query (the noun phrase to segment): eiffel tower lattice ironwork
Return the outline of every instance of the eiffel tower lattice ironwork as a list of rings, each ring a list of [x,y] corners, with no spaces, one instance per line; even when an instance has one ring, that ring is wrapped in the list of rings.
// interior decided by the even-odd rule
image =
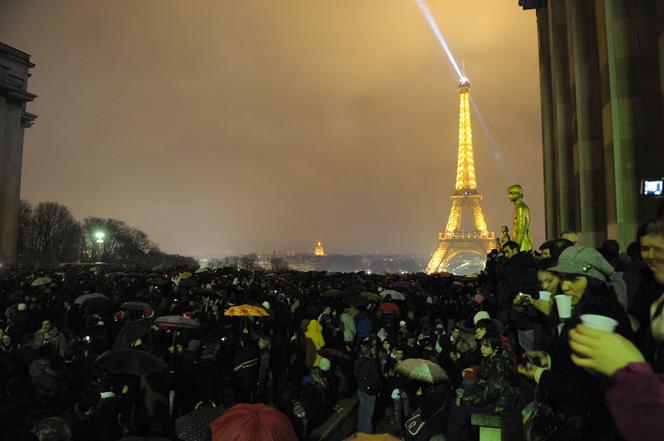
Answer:
[[[452,206],[445,230],[439,234],[439,243],[427,267],[426,272],[431,273],[446,271],[449,263],[453,258],[461,253],[471,253],[483,257],[494,247],[495,237],[493,233],[488,231],[480,203],[482,198],[478,191],[475,172],[472,137],[470,109],[470,81],[464,77],[459,82],[458,86],[460,98],[459,133],[458,155],[455,190],[451,196]],[[462,226],[462,215],[464,211],[471,211],[474,229],[469,231],[463,231]]]

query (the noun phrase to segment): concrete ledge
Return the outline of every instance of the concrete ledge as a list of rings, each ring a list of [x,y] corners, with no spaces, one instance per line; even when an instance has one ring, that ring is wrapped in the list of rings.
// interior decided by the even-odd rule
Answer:
[[[501,415],[489,412],[483,413],[471,413],[471,425],[479,428],[480,441],[499,441],[518,440],[522,439],[523,430],[519,420],[518,422],[514,419],[521,416],[514,413],[503,414]]]
[[[312,431],[307,438],[308,441],[341,441],[348,437],[356,432],[357,425],[358,405],[359,401],[357,395],[353,397],[339,400],[337,404],[340,410],[330,416],[326,422]]]

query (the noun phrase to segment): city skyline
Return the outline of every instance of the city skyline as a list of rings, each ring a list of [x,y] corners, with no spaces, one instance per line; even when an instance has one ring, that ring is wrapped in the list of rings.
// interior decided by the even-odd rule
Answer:
[[[193,8],[173,1],[135,3],[119,14],[110,5],[71,0],[48,4],[9,0],[0,5],[0,40],[31,54],[35,65],[29,88],[40,97],[29,107],[40,117],[25,136],[22,197],[33,203],[49,200],[67,205],[78,219],[88,216],[115,217],[147,232],[165,251],[187,254],[226,251],[237,254],[275,249],[309,250],[320,239],[330,254],[430,254],[446,218],[454,179],[458,115],[455,74],[414,2],[345,2],[335,3],[292,1],[284,9],[260,2],[198,2]],[[505,194],[508,184],[523,183],[532,211],[535,242],[543,241],[542,175],[536,28],[532,20],[518,9],[483,0],[474,4],[430,2],[430,6],[456,56],[464,60],[477,104],[496,144],[492,144],[473,113],[479,189],[484,194],[487,223],[492,232],[511,222],[511,206]],[[492,20],[500,9],[501,20]]]

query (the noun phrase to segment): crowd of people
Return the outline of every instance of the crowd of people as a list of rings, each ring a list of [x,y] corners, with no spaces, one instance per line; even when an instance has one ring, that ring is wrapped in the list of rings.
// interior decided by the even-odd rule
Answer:
[[[411,440],[469,440],[474,436],[470,422],[472,413],[491,413],[523,424],[522,432],[528,440],[660,440],[664,421],[664,387],[659,376],[664,370],[664,222],[650,221],[641,228],[635,242],[622,254],[616,241],[607,241],[597,249],[578,245],[575,232],[545,243],[536,251],[520,251],[519,245],[508,238],[489,254],[485,271],[473,277],[432,274],[382,275],[354,273],[242,271],[233,268],[142,271],[136,269],[74,266],[38,271],[4,268],[0,276],[0,433],[0,440],[114,441],[123,439],[218,440],[209,425],[238,403],[264,403],[289,418],[291,439],[303,439],[339,409],[339,402],[358,396],[357,432],[373,433],[379,421],[390,421],[396,436]],[[581,323],[588,313],[614,319],[614,332],[599,331]]]

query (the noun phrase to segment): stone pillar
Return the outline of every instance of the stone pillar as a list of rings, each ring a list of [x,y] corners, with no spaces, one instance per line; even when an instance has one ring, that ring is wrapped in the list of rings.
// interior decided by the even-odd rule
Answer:
[[[545,6],[536,10],[539,46],[541,107],[541,113],[543,156],[544,190],[545,204],[545,231],[547,240],[558,237],[558,204],[556,178],[557,174],[555,145],[554,140],[554,127],[551,68],[549,22],[549,8]]]
[[[553,87],[554,133],[556,158],[558,205],[559,219],[558,232],[565,230],[576,230],[576,193],[574,172],[572,112],[573,110],[570,89],[569,55],[568,50],[565,0],[548,1],[549,20],[550,61]]]
[[[3,261],[12,262],[16,255],[16,249],[18,237],[18,210],[20,199],[20,183],[22,163],[22,149],[23,136],[21,122],[22,108],[15,104],[8,106],[5,113],[5,132],[3,138],[2,157],[1,168],[2,184],[0,188],[0,239],[2,243]]]
[[[618,240],[623,248],[634,239],[638,225],[637,200],[639,196],[638,189],[640,178],[637,174],[636,156],[640,122],[636,116],[643,114],[642,104],[635,87],[637,71],[635,56],[638,52],[638,42],[635,23],[633,0],[604,0],[605,13],[611,109],[615,182],[616,216],[616,224],[610,227],[609,235]]]
[[[585,245],[597,247],[606,239],[606,232],[604,215],[605,203],[602,132],[599,67],[594,2],[586,0],[567,0],[568,16],[570,20],[574,65],[577,140],[578,150],[579,186],[580,204],[579,203],[581,239]]]
[[[32,101],[36,96],[27,91],[27,81],[30,75],[28,70],[34,66],[29,60],[30,56],[16,49],[0,43],[0,263],[6,264],[15,262],[18,234],[18,211],[20,199],[20,188],[23,146],[23,130],[31,125],[36,116],[25,111],[26,102]]]

